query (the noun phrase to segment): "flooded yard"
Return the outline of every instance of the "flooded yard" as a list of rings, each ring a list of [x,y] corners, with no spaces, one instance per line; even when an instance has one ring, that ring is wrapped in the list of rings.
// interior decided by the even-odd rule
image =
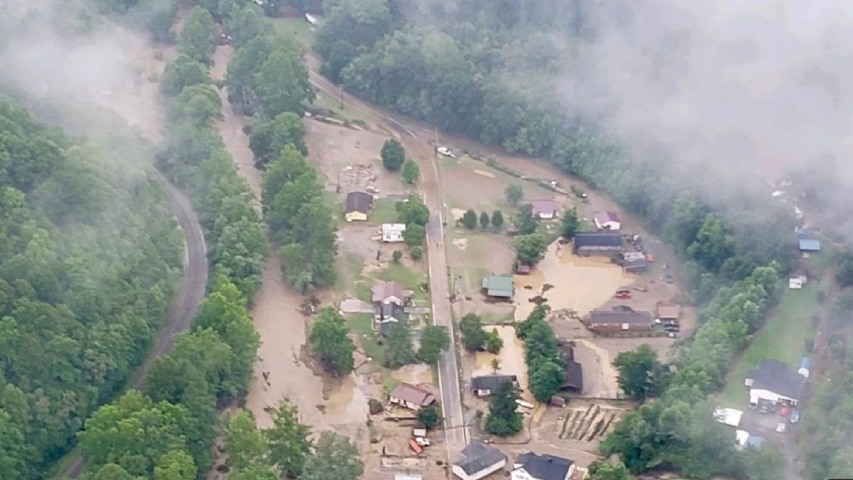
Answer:
[[[499,327],[486,327],[486,331],[496,328],[505,345],[497,355],[487,352],[477,352],[473,354],[474,358],[472,376],[492,375],[496,373],[500,375],[516,375],[519,383],[525,391],[521,395],[526,401],[534,402],[533,397],[527,389],[528,382],[527,369],[525,362],[525,352],[523,342],[516,337],[514,326],[497,326]],[[492,364],[494,359],[499,360],[499,368],[495,373]]]
[[[565,309],[573,310],[582,316],[604,304],[611,299],[618,288],[629,285],[635,281],[638,276],[624,273],[621,267],[612,263],[606,257],[579,257],[572,254],[570,246],[554,242],[548,248],[545,257],[536,267],[530,275],[515,275],[516,290],[515,299],[517,307],[514,316],[517,321],[524,320],[536,305],[530,300],[540,295],[547,300],[553,311]],[[551,286],[544,290],[545,285]]]

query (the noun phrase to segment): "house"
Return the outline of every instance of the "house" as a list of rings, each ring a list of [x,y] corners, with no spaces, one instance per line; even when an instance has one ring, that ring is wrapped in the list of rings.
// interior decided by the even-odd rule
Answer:
[[[538,455],[535,453],[530,452],[519,455],[514,463],[511,475],[511,480],[568,480],[574,471],[575,465],[573,461],[565,458],[547,454]]]
[[[575,234],[573,245],[573,253],[577,255],[609,255],[613,256],[621,253],[623,248],[623,240],[621,235],[617,233],[599,232],[584,232]]]
[[[501,300],[508,301],[512,299],[514,292],[514,280],[512,275],[503,274],[505,275],[491,275],[483,278],[482,285],[482,289],[485,295],[491,300]]]
[[[519,386],[517,378],[515,375],[490,375],[484,376],[473,377],[471,380],[471,387],[474,393],[479,397],[483,397],[488,396],[499,389],[503,383],[510,382],[516,390]]]
[[[560,205],[559,203],[553,200],[531,200],[527,203],[531,204],[533,216],[541,220],[551,220],[557,218]]]
[[[435,395],[422,388],[405,382],[400,382],[389,395],[389,402],[393,404],[398,405],[411,410],[416,411],[435,403],[436,399]]]
[[[451,466],[452,473],[461,479],[466,480],[478,480],[505,467],[507,459],[505,455],[497,449],[475,440],[468,444],[462,451],[463,458]]]
[[[662,302],[656,302],[656,316],[655,318],[663,322],[672,321],[678,322],[681,312],[681,308],[679,305],[670,303]]]
[[[377,323],[391,323],[404,322],[408,320],[408,315],[405,310],[401,305],[394,303],[382,303],[376,305],[374,318]]]
[[[734,427],[738,427],[739,426],[744,412],[742,411],[730,408],[717,407],[713,413],[715,421],[722,424]]]
[[[588,328],[593,331],[599,333],[640,332],[646,332],[651,330],[654,326],[650,312],[637,311],[606,310],[594,310],[590,312],[588,320]]]
[[[594,223],[597,229],[601,230],[618,231],[621,229],[621,221],[616,213],[608,211],[596,213],[593,218]]]
[[[810,370],[812,363],[809,357],[804,357],[801,361],[797,373],[805,378],[809,378]]]
[[[561,345],[565,360],[564,367],[564,379],[560,389],[580,393],[583,391],[583,376],[582,365],[578,362],[574,360],[574,350],[573,343],[571,342]]]
[[[406,229],[406,225],[404,224],[394,223],[396,224],[382,224],[381,230],[382,234],[382,242],[387,243],[399,243],[404,241],[404,233]]]
[[[801,396],[805,381],[805,377],[789,369],[787,365],[777,360],[763,360],[757,367],[747,373],[744,383],[749,389],[750,406],[757,406],[760,399],[776,403],[787,403],[795,407]]]
[[[365,192],[355,191],[347,194],[345,204],[345,218],[347,222],[358,221],[366,221],[373,206],[373,196],[370,194]]]
[[[372,300],[374,304],[395,304],[401,306],[407,305],[410,301],[414,293],[413,291],[406,289],[401,283],[394,281],[379,282],[374,285],[372,289]]]

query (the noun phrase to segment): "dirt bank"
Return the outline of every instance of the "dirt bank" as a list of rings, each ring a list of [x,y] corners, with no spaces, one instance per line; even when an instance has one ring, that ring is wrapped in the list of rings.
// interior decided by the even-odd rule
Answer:
[[[580,257],[573,255],[569,245],[562,246],[555,242],[548,247],[545,257],[530,275],[519,275],[515,277],[517,306],[515,316],[516,321],[524,320],[536,305],[529,300],[541,294],[546,299],[553,310],[572,309],[582,316],[590,311],[603,305],[612,298],[618,288],[633,283],[636,276],[624,273],[621,267],[612,263],[606,257]],[[551,285],[549,289],[542,294],[544,285]]]

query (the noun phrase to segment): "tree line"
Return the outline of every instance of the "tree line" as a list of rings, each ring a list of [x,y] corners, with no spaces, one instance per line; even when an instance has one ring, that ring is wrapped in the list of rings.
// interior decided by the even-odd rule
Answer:
[[[559,25],[540,19],[537,24],[521,12],[539,12],[568,7],[546,6],[544,1],[520,2],[506,9],[476,10],[477,0],[464,0],[453,13],[432,2],[405,9],[383,0],[364,2],[342,0],[325,9],[326,21],[317,34],[315,49],[323,58],[324,73],[356,94],[385,107],[432,122],[451,131],[465,133],[487,143],[500,145],[510,152],[543,157],[558,168],[606,191],[628,210],[641,216],[649,226],[670,241],[684,258],[693,298],[701,307],[701,322],[692,344],[682,348],[674,364],[678,369],[663,392],[663,400],[625,417],[602,447],[604,453],[619,453],[633,473],[666,466],[696,477],[721,473],[744,478],[748,454],[732,453],[731,441],[714,425],[693,425],[693,412],[706,406],[698,404],[721,384],[731,358],[763,323],[767,309],[776,301],[779,276],[794,265],[791,233],[795,222],[790,212],[766,198],[739,191],[722,211],[701,198],[697,185],[682,182],[682,176],[665,172],[664,162],[638,161],[606,133],[606,126],[595,125],[578,115],[567,116],[551,99],[560,48],[529,48],[535,43],[554,43],[561,35],[572,38],[591,34],[585,23],[585,2],[570,2],[578,9],[567,13],[573,21]],[[712,444],[727,456],[726,461],[716,461],[714,456],[685,453]],[[533,239],[520,242],[525,258],[536,261],[541,247]],[[672,427],[657,424],[662,419],[680,418],[680,430],[670,431],[661,442],[660,432]],[[538,80],[522,85],[511,83],[508,70]],[[533,59],[527,54],[532,51],[555,52],[553,57]],[[432,15],[440,20],[425,26],[414,18]],[[680,408],[684,416],[673,417],[664,407]],[[531,32],[554,34],[550,39]]]
[[[178,57],[166,67],[160,89],[169,106],[169,133],[158,157],[158,165],[170,178],[190,191],[205,233],[213,273],[209,294],[202,303],[189,331],[176,337],[172,353],[156,360],[149,371],[144,392],[130,391],[113,403],[102,407],[89,419],[79,436],[80,448],[86,462],[86,475],[94,479],[120,478],[195,479],[209,469],[219,406],[234,402],[245,394],[251,379],[259,341],[248,311],[249,300],[260,284],[260,272],[268,247],[259,212],[253,207],[251,191],[236,169],[213,126],[220,113],[221,103],[207,72],[216,41],[218,28],[210,12],[198,6],[190,12],[178,39]]]

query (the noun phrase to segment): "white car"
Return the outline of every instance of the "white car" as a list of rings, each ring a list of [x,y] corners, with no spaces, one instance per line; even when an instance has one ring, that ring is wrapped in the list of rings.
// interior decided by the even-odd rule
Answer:
[[[452,158],[456,158],[456,156],[449,148],[445,147],[438,147],[437,150],[438,153],[444,156]]]

